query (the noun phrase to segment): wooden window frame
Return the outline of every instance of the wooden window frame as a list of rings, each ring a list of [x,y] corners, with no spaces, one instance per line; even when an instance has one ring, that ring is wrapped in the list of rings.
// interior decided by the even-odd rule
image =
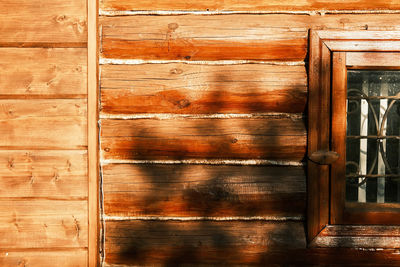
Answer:
[[[308,175],[307,184],[308,196],[307,219],[307,236],[310,247],[329,247],[400,248],[400,230],[398,226],[390,225],[374,225],[360,224],[354,225],[336,224],[343,222],[340,218],[340,205],[336,205],[331,199],[343,197],[343,191],[337,190],[332,184],[337,183],[330,178],[341,174],[335,172],[343,172],[345,168],[335,168],[335,165],[343,164],[344,157],[334,151],[334,149],[342,151],[345,144],[342,140],[338,142],[332,142],[331,136],[341,138],[343,123],[345,119],[345,105],[331,105],[331,101],[336,101],[344,95],[332,97],[332,87],[339,88],[347,85],[346,67],[358,59],[353,57],[353,62],[346,63],[346,53],[353,52],[400,52],[400,31],[361,31],[311,30],[310,35],[309,90],[308,117]],[[365,68],[369,68],[381,66],[385,63],[377,58],[377,66],[367,61]],[[388,66],[396,69],[400,62],[394,66]],[[380,221],[373,224],[384,224]]]

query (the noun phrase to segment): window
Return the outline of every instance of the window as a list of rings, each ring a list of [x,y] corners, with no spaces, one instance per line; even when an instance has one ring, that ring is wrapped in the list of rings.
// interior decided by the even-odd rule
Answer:
[[[310,41],[309,93],[308,194],[308,237],[311,246],[334,246],[385,247],[390,248],[399,247],[400,233],[394,226],[400,224],[400,32],[358,31],[312,31]]]

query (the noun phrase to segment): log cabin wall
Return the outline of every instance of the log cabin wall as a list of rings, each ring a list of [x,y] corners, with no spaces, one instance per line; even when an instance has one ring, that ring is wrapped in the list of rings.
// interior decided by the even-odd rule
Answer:
[[[200,264],[255,265],[325,265],[400,265],[400,253],[395,250],[362,250],[351,248],[307,249],[305,228],[306,216],[306,185],[305,160],[307,128],[306,124],[308,37],[309,29],[400,30],[400,1],[359,0],[342,2],[332,1],[192,1],[100,0],[99,4],[100,110],[101,210],[102,233],[101,238],[101,262],[105,266]]]
[[[86,0],[63,1],[59,0],[0,0],[0,166],[0,266],[74,266],[88,266],[88,223],[87,134],[87,27]]]

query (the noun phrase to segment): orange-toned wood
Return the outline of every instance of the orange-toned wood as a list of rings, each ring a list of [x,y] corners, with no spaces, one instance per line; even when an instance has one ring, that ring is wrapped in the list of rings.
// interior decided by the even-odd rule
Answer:
[[[86,199],[88,193],[85,186],[87,181],[87,155],[86,151],[3,151],[0,151],[0,178],[0,199],[15,197],[32,198],[34,197],[52,199]]]
[[[305,240],[302,222],[266,222],[258,221],[248,222],[232,221],[228,222],[224,221],[219,222],[211,221],[169,222],[145,221],[106,221],[106,228],[105,259],[108,264],[155,265],[172,263],[187,262],[207,264],[214,263],[249,264],[258,262],[262,256],[273,250],[282,249],[288,250],[305,248]]]
[[[171,2],[167,0],[160,0],[155,3],[149,0],[140,0],[136,1],[130,0],[104,0],[100,2],[100,8],[104,10],[176,10],[178,11],[183,10],[188,11],[192,10],[205,11],[312,11],[321,11],[334,10],[332,11],[343,10],[396,10],[400,9],[400,4],[395,0],[386,1],[382,0],[375,1],[361,0],[352,0],[344,2],[316,0],[309,0],[298,2],[291,0],[266,0],[254,2],[229,0],[220,0],[184,1],[182,0]]]
[[[87,77],[88,81],[87,85],[88,95],[88,108],[87,125],[88,147],[88,181],[87,185],[88,195],[88,250],[88,266],[99,266],[100,258],[100,225],[99,202],[100,191],[99,180],[99,149],[98,126],[98,111],[99,93],[98,82],[99,78],[98,69],[98,22],[98,1],[87,0],[88,15],[88,51],[87,58],[88,68]]]
[[[302,167],[243,166],[184,165],[145,165],[123,164],[111,164],[103,166],[104,212],[108,216],[156,216],[221,217],[244,216],[259,216],[279,218],[293,217],[304,218],[305,208],[305,174]]]
[[[10,199],[8,200],[0,200],[0,234],[2,238],[0,240],[0,247],[10,249],[37,248],[83,248],[87,247],[88,238],[87,213],[87,201],[61,201],[40,199],[30,200],[24,200]]]
[[[53,251],[45,249],[46,250],[34,250],[14,251],[7,249],[0,252],[0,266],[18,266],[41,267],[52,267],[56,266],[65,267],[84,267],[88,266],[86,258],[87,258],[87,249],[71,249],[53,250]]]
[[[273,265],[316,266],[334,265],[341,266],[369,266],[382,263],[388,266],[397,266],[400,262],[400,256],[397,250],[368,251],[348,248],[332,248],[326,249],[318,248],[306,249],[305,244],[305,238],[302,223],[284,222],[213,222],[209,221],[187,222],[122,221],[107,221],[106,253],[105,262],[106,266],[113,266],[113,264],[142,265],[193,264],[216,265],[250,265],[269,266]],[[373,238],[379,242],[379,238]]]
[[[303,113],[305,108],[307,93],[306,71],[304,66],[287,66],[247,64],[239,65],[192,65],[191,64],[156,64],[134,65],[102,65],[101,70],[101,113],[106,114],[159,113],[199,114],[204,113],[257,113],[274,112]]]
[[[398,226],[383,226],[377,225],[373,226],[357,225],[329,225],[314,239],[313,246],[320,247],[345,247],[352,248],[356,247],[367,248],[399,248],[400,236],[400,232]],[[377,262],[373,263],[377,265]]]
[[[38,48],[0,48],[0,70],[1,74],[0,85],[0,96],[9,98],[16,97],[21,97],[28,98],[32,97],[51,98],[86,98],[87,91],[85,86],[87,69],[86,55],[87,51],[85,48],[56,48],[52,49]]]
[[[322,150],[328,151],[330,149],[329,144],[329,127],[330,105],[330,83],[326,84],[330,79],[330,56],[328,48],[322,42],[316,32],[311,31],[310,36],[310,59],[309,80],[308,125],[308,157],[312,157],[313,153]],[[308,187],[307,185],[308,199],[307,218],[308,240],[310,241],[328,224],[329,218],[329,166],[325,165],[320,165],[308,159]]]
[[[316,163],[323,165],[327,165],[331,164],[336,161],[339,157],[339,155],[338,153],[334,151],[319,150],[314,152],[309,156],[309,158],[310,160]]]
[[[86,1],[82,0],[65,1],[59,0],[54,0],[50,1],[46,0],[29,1],[25,0],[3,0],[0,12],[0,23],[1,27],[0,36],[0,42],[40,42],[51,43],[86,42],[87,40]]]
[[[0,146],[3,149],[30,149],[34,148],[41,149],[81,149],[87,147],[86,118],[86,100],[75,99],[73,100],[55,100],[0,100],[0,105],[4,111],[0,117]]]
[[[101,28],[101,56],[106,58],[168,60],[236,60],[244,59],[255,60],[290,61],[302,61],[306,58],[308,29],[325,29],[370,30],[391,30],[398,29],[396,22],[398,18],[398,14],[372,14],[367,16],[353,15],[334,15],[318,16],[296,15],[283,15],[273,14],[260,16],[242,15],[224,15],[212,17],[191,15],[181,16],[131,16],[101,17],[99,21]]]
[[[378,68],[387,67],[398,67],[400,64],[400,53],[388,52],[383,53],[373,52],[346,52],[346,66],[351,68],[364,67],[374,67]]]
[[[345,197],[346,157],[346,109],[347,87],[346,53],[342,52],[333,52],[332,66],[332,127],[331,132],[332,134],[331,149],[339,154],[339,159],[331,165],[331,213],[330,224],[337,224],[342,223]]]
[[[175,119],[157,120],[153,119],[123,120],[102,120],[101,131],[101,151],[103,159],[169,159],[202,158],[216,159],[225,158],[247,158],[300,160],[305,156],[306,134],[303,119],[272,116],[273,117],[242,119]]]

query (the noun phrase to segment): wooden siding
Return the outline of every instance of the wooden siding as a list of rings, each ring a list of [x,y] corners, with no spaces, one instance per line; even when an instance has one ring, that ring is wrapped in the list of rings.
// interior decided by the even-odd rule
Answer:
[[[24,0],[5,0],[1,2],[0,15],[0,189],[0,266],[88,266],[88,227],[87,128],[87,19],[86,1],[80,0],[67,1],[53,0],[28,1]]]
[[[85,98],[87,93],[86,86],[86,56],[87,50],[84,48],[0,48],[0,70],[2,74],[2,79],[0,79],[0,98]]]
[[[133,16],[101,17],[99,22],[101,26],[101,55],[106,58],[129,59],[135,58],[149,60],[185,60],[189,61],[208,60],[247,60],[270,61],[304,61],[307,55],[308,33],[309,28],[361,30],[389,30],[400,29],[399,25],[394,23],[398,18],[398,14],[391,14],[385,15],[375,14],[368,16],[368,20],[359,15],[314,16],[302,15],[265,15],[261,16],[249,15],[223,15],[210,17],[193,15],[175,16]]]
[[[68,47],[68,43],[79,43],[81,47],[86,47],[87,36],[86,7],[86,1],[82,0],[62,1],[64,0],[39,0],[35,1],[19,0],[2,0],[2,7],[0,11],[0,23],[1,27],[0,36],[0,43],[25,43],[30,46],[34,43],[42,43],[46,45]]]
[[[383,30],[399,30],[398,17],[400,6],[399,1],[352,1],[342,2],[309,0],[300,2],[288,1],[260,1],[253,3],[242,1],[160,1],[102,0],[100,6],[99,29],[100,77],[100,152],[102,181],[104,241],[102,263],[106,266],[142,266],[188,264],[210,265],[307,266],[396,266],[400,264],[400,256],[397,249],[382,249],[373,245],[367,250],[344,248],[315,249],[307,247],[305,224],[305,193],[306,174],[302,165],[306,149],[306,115],[309,29]],[[357,241],[347,237],[334,238],[328,234],[321,242],[352,247]],[[226,159],[231,165],[223,164]]]
[[[101,134],[102,141],[101,146],[102,154],[105,159],[167,159],[202,158],[215,159],[225,158],[242,159],[252,158],[271,159],[284,159],[301,161],[305,155],[306,145],[306,134],[304,122],[301,118],[282,118],[277,116],[275,117],[240,119],[178,119],[156,120],[149,119],[127,120],[103,120]]]
[[[253,216],[303,218],[305,213],[305,174],[302,167],[240,166],[186,165],[167,165],[143,166],[131,164],[112,164],[103,166],[104,214],[108,216],[145,216],[188,217],[220,217]],[[123,198],[125,205],[120,205]]]
[[[251,12],[264,11],[318,11],[323,12],[329,10],[333,11],[350,10],[396,10],[400,9],[400,4],[398,0],[391,0],[387,1],[383,0],[372,1],[366,0],[334,1],[330,0],[307,0],[303,1],[283,0],[264,0],[255,2],[251,2],[244,0],[209,0],[193,1],[181,0],[172,2],[168,0],[160,0],[156,2],[149,0],[139,0],[135,1],[129,0],[104,0],[100,1],[100,10],[114,10],[118,11],[141,10],[175,10],[179,11],[183,10],[188,11],[198,10],[209,11],[253,11]]]
[[[165,113],[188,114],[239,113],[258,113],[275,112],[302,113],[305,109],[307,94],[307,79],[305,67],[301,66],[257,65],[253,64],[233,65],[192,65],[180,63],[172,63],[168,64],[118,65],[106,65],[102,67],[101,89],[101,114]]]

